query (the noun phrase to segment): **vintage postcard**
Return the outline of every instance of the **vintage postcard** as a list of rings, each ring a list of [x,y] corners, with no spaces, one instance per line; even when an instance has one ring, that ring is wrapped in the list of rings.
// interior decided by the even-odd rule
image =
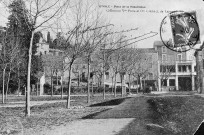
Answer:
[[[204,129],[204,48],[204,0],[198,0],[194,1],[190,0],[0,0],[0,108],[0,135],[204,135]]]

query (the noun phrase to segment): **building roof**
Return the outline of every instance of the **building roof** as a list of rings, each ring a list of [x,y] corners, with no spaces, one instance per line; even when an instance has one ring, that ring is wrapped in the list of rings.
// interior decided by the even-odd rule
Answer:
[[[163,43],[162,41],[155,41],[153,44],[154,48],[157,46],[164,46],[164,44],[165,43],[168,41],[163,41],[165,42]]]

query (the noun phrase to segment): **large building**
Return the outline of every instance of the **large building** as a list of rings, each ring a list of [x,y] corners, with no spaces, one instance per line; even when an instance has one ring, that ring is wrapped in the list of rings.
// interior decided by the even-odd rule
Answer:
[[[109,87],[113,87],[115,81],[117,86],[123,86],[127,87],[137,85],[141,82],[140,84],[145,85],[154,85],[155,90],[159,91],[180,90],[195,90],[195,80],[196,76],[195,67],[196,63],[195,62],[194,52],[192,51],[183,52],[181,53],[173,51],[169,49],[160,41],[155,41],[153,47],[154,48],[129,48],[126,50],[132,50],[126,52],[131,53],[135,53],[140,55],[134,69],[134,76],[132,75],[130,82],[129,74],[127,71],[123,76],[118,72],[115,77],[113,67],[110,66],[108,70],[105,71],[105,75],[103,78],[103,70],[100,69],[102,63],[98,62],[99,69],[93,69],[94,65],[91,64],[90,72],[94,73],[93,76],[92,83],[97,84],[104,84]],[[64,80],[68,81],[68,70],[63,71],[64,65],[65,67],[66,60],[63,60],[63,51],[56,49],[51,49],[47,43],[40,42],[38,46],[38,50],[37,54],[39,55],[41,54],[43,58],[45,70],[44,76],[42,76],[42,86],[47,82],[51,83],[51,76],[57,76],[61,83]],[[87,62],[86,58],[81,58],[74,62],[73,69],[72,79],[78,81],[82,81],[87,79]],[[120,80],[123,79],[123,82]]]
[[[195,57],[193,56],[194,52],[193,51],[187,52],[176,52],[169,49],[165,46],[163,44],[161,41],[157,41],[155,42],[154,43],[154,47],[155,49],[158,53],[158,82],[159,90],[187,90],[185,91],[191,90],[195,90],[195,75],[196,77],[195,66],[196,66]]]

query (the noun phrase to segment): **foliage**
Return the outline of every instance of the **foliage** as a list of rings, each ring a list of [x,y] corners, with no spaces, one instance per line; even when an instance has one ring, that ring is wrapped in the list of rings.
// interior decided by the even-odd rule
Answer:
[[[25,2],[22,0],[14,0],[8,7],[10,11],[10,14],[8,18],[9,21],[7,25],[6,36],[6,41],[5,47],[9,48],[16,47],[16,50],[12,49],[18,54],[15,57],[16,60],[12,61],[14,62],[11,67],[14,70],[10,71],[15,74],[17,74],[13,76],[16,76],[16,81],[19,77],[20,78],[22,83],[26,82],[27,75],[26,71],[28,62],[28,52],[31,36],[31,29],[29,29],[33,26],[29,23],[28,10],[26,9]],[[33,64],[32,62],[32,67],[31,71],[32,71],[31,75],[33,79],[32,78],[31,82],[35,82],[36,80],[35,75],[37,72],[42,70],[41,61],[39,57],[34,55],[36,52],[37,47],[36,45],[39,41],[42,36],[42,32],[36,32],[34,35],[32,54]],[[17,73],[20,72],[20,76],[18,77]],[[15,87],[19,84],[15,83]]]
[[[62,50],[67,48],[69,46],[69,42],[67,47],[66,38],[61,34],[63,33],[59,32],[56,34],[56,40],[55,38],[51,44],[50,43],[50,48],[58,49],[62,49]]]

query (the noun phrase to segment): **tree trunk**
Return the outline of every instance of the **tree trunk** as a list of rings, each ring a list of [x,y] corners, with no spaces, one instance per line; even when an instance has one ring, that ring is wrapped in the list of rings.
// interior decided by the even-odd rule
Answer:
[[[30,116],[30,80],[31,66],[32,51],[33,38],[34,36],[34,30],[32,30],[31,41],[30,39],[29,54],[28,66],[27,73],[27,86],[26,101],[26,109],[25,114],[26,116]]]
[[[70,108],[71,102],[71,82],[72,68],[72,63],[70,63],[69,67],[69,71],[68,84],[68,88],[67,97],[67,101],[66,108]]]
[[[112,85],[111,90],[113,95],[114,93],[114,86],[113,88],[114,82],[113,83],[114,77],[112,77]]]
[[[105,43],[104,45],[103,58],[103,98],[105,101]]]
[[[78,71],[78,88],[79,90],[80,80],[80,71]]]
[[[98,81],[98,89],[100,86],[100,77],[97,77]]]
[[[20,75],[19,66],[18,69],[18,97],[20,93],[20,80],[21,82],[20,78]]]
[[[99,79],[99,86],[102,87],[102,79],[103,75],[101,75]]]
[[[90,56],[88,56],[88,75],[87,79],[88,77],[87,84],[87,103],[90,103]]]
[[[11,69],[8,74],[7,84],[6,91],[5,99],[7,100],[7,95],[9,87],[9,83],[10,79]]]
[[[138,91],[139,87],[139,78],[137,76],[137,94],[139,90]]]
[[[105,101],[105,89],[106,91],[105,86],[105,68],[103,66],[103,98]]]
[[[58,88],[58,71],[56,71],[57,81],[57,90]]]
[[[139,78],[140,89],[142,90],[143,89],[142,80],[142,79],[139,75],[138,79]]]
[[[63,76],[61,76],[61,81],[62,79],[61,84],[61,100],[63,97],[63,83],[64,79],[63,81]]]
[[[53,96],[53,69],[51,69],[51,96]]]
[[[129,95],[131,91],[131,75],[129,73]]]
[[[145,81],[145,77],[144,79],[144,90],[146,86]]]
[[[121,73],[120,75],[121,83],[121,97],[123,97],[123,83],[122,85],[123,81],[123,77]]]
[[[5,89],[5,78],[6,66],[3,70],[3,83],[2,96],[2,102],[4,105],[5,101],[4,93]]]
[[[39,90],[38,87],[39,89],[40,79],[38,78],[36,90],[36,94],[38,97],[38,92]]]
[[[117,91],[116,82],[116,78],[117,74],[115,72],[115,76],[114,87],[114,97],[116,97],[117,92],[116,89]]]
[[[54,90],[53,84],[54,86],[53,81],[53,69],[51,69],[51,96],[53,96],[53,88]]]
[[[93,83],[93,75],[92,78],[92,98],[94,96]]]

